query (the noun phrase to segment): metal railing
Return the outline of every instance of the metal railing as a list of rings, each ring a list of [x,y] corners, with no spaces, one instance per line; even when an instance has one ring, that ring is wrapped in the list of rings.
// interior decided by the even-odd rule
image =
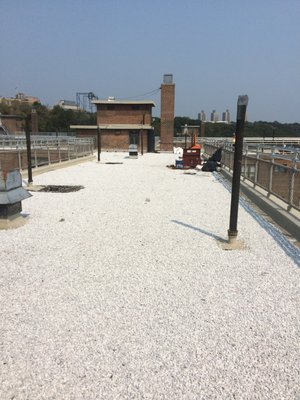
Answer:
[[[293,207],[300,211],[300,148],[273,146],[262,144],[257,145],[244,143],[242,163],[242,177],[250,181],[256,186],[263,188],[267,193],[268,197],[271,194],[283,200],[289,207]],[[234,158],[234,148],[232,143],[222,140],[210,140],[202,139],[202,145],[205,153],[210,156],[220,147],[222,147],[222,164],[232,171]]]
[[[31,156],[32,166],[36,168],[41,166],[73,159],[93,154],[94,150],[94,142],[92,138],[77,138],[69,136],[51,135],[53,136],[35,135],[31,135]],[[16,136],[0,135],[0,151],[7,153],[14,153],[18,159],[18,168],[21,170],[27,167],[26,137],[22,136]]]
[[[244,146],[247,145],[251,146],[252,145],[256,146],[258,144],[272,146],[283,146],[300,147],[300,136],[296,137],[281,137],[276,138],[254,137],[244,137]],[[207,137],[203,138],[199,137],[197,139],[197,143],[202,143],[203,141],[207,142],[211,142],[228,144],[232,143],[232,137]],[[185,144],[185,140],[187,140],[187,145],[189,146],[191,142],[191,137],[188,135],[187,139],[183,136],[178,136],[173,139],[175,147],[183,146]]]

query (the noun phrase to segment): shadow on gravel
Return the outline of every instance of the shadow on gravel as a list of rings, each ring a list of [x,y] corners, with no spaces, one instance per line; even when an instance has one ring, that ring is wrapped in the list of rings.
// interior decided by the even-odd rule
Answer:
[[[260,215],[252,208],[250,204],[241,197],[240,198],[240,204],[245,210],[247,212],[253,217],[262,228],[268,232],[268,233],[294,262],[300,268],[300,250],[289,241],[281,232],[281,231],[267,221],[264,217]],[[218,174],[213,173],[216,179],[231,193],[231,185],[226,179],[222,177]]]
[[[182,226],[186,227],[206,235],[215,239],[220,242],[227,242],[225,239],[218,236],[210,232],[197,227],[195,227],[191,225],[175,220],[171,220],[171,222],[175,223]]]

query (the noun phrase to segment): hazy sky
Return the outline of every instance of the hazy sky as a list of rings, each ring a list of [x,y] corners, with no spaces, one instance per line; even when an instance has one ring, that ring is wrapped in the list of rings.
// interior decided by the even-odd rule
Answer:
[[[76,100],[76,92],[93,92],[100,98],[111,96],[118,98],[128,98],[159,88],[165,73],[173,73],[176,89],[175,115],[195,118],[202,109],[209,115],[214,108],[221,114],[226,108],[230,110],[232,119],[236,119],[236,102],[239,94],[249,94],[248,116],[250,121],[261,120],[287,122],[300,122],[300,0],[108,0],[0,0],[0,58],[0,95],[12,97],[18,92],[39,97],[44,104],[53,105],[61,99]],[[157,105],[153,115],[160,115],[160,93],[136,99],[152,99]]]

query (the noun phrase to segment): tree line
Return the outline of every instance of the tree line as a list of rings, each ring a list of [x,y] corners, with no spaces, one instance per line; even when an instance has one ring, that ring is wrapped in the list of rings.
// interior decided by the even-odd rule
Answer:
[[[4,103],[0,103],[0,113],[8,115],[20,115],[26,120],[30,120],[31,114],[33,107],[36,111],[38,116],[38,126],[40,132],[53,132],[57,131],[62,132],[71,132],[70,125],[96,125],[96,113],[92,113],[82,110],[66,110],[57,105],[50,109],[50,108],[37,102],[32,105],[18,101],[14,101],[9,105]]]
[[[30,119],[32,108],[36,109],[38,116],[38,124],[40,132],[71,132],[70,125],[96,125],[96,113],[93,113],[81,110],[66,110],[57,105],[50,109],[50,108],[37,102],[32,105],[18,101],[14,101],[9,105],[5,103],[0,103],[0,113],[8,115],[19,115],[25,118]],[[283,137],[300,136],[300,123],[286,123],[259,121],[254,122],[246,122],[244,135],[251,137]],[[228,124],[218,123],[204,123],[204,137],[231,137],[235,131],[235,123]],[[183,127],[185,124],[190,125],[200,125],[200,120],[191,118],[176,116],[174,119],[174,136],[183,136]],[[159,137],[160,131],[160,118],[154,117],[152,124],[154,128],[155,135]]]
[[[244,136],[251,137],[293,137],[300,136],[300,123],[280,123],[277,121],[272,122],[260,121],[254,122],[246,122],[245,125]],[[205,123],[203,128],[205,137],[231,137],[235,133],[236,123],[234,122],[229,124],[221,123],[210,123]],[[185,124],[190,125],[200,125],[200,121],[197,119],[193,119],[186,117],[175,117],[174,122],[174,132],[175,136],[183,136],[183,127]]]
[[[267,138],[274,137],[295,137],[300,136],[300,123],[286,123],[259,121],[254,122],[246,122],[245,125],[244,135],[248,137],[263,137]],[[205,122],[203,129],[205,137],[232,137],[235,132],[236,123],[234,122],[229,124],[221,123],[213,123]],[[174,136],[183,136],[183,129],[184,125],[196,126],[200,126],[200,121],[197,119],[192,119],[188,117],[182,117],[176,116],[174,119]],[[160,118],[155,117],[153,120],[154,131],[156,136],[159,136],[160,132]]]

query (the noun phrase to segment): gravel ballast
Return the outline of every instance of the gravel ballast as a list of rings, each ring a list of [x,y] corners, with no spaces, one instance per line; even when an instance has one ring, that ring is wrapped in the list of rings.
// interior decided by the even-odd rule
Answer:
[[[270,225],[265,229],[250,208],[239,207],[239,237],[247,245],[244,250],[224,251],[219,243],[227,238],[231,195],[216,174],[198,172],[195,176],[165,167],[175,161],[173,154],[146,154],[136,160],[127,158],[124,153],[102,153],[100,164],[93,161],[43,174],[34,178],[35,185],[82,185],[84,189],[69,193],[34,192],[32,197],[22,203],[27,222],[24,226],[15,230],[0,231],[1,243],[0,276],[1,317],[0,324],[0,400],[143,399],[300,399],[299,315],[300,305],[299,290],[300,284],[299,253],[288,240]]]

